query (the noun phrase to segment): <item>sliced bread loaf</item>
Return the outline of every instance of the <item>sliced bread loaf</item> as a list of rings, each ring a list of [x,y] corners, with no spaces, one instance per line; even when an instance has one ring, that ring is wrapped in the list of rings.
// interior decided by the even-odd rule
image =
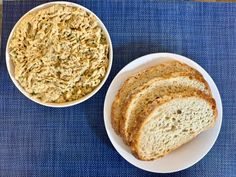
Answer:
[[[189,73],[175,73],[169,75],[168,78],[162,78],[158,77],[151,80],[145,84],[141,86],[136,89],[135,93],[131,94],[129,98],[126,102],[123,107],[122,114],[123,114],[122,121],[120,121],[120,132],[126,144],[130,144],[132,140],[132,134],[133,130],[137,123],[136,118],[142,111],[147,104],[154,101],[157,98],[161,98],[162,96],[174,93],[182,92],[191,88],[198,89],[206,94],[210,94],[210,90],[208,86],[205,81],[197,75],[189,75]]]
[[[180,72],[187,72],[187,73],[199,75],[199,77],[203,77],[199,74],[199,72],[187,65],[180,62],[176,61],[173,61],[175,60],[164,63],[151,67],[132,76],[127,79],[122,86],[116,95],[112,105],[111,118],[111,122],[113,127],[117,134],[119,134],[120,126],[120,121],[122,116],[121,111],[125,100],[129,95],[133,91],[138,87],[142,85],[152,79],[156,77],[161,77],[167,75],[171,73]]]
[[[162,157],[167,154],[189,141],[203,131],[208,129],[214,125],[217,115],[216,104],[214,99],[198,91],[194,91],[190,92],[188,91],[181,94],[173,94],[169,96],[164,97],[155,101],[147,106],[142,115],[138,119],[140,123],[136,126],[134,140],[131,147],[133,154],[140,159],[145,160],[151,160],[156,159]]]

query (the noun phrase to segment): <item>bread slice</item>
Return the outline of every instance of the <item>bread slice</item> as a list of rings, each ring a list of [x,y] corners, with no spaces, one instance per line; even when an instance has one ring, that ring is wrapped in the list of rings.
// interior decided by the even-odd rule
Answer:
[[[151,80],[142,86],[136,89],[135,93],[131,94],[129,98],[124,105],[122,112],[123,116],[120,122],[120,132],[126,144],[130,144],[132,140],[132,135],[133,129],[137,123],[136,118],[142,111],[145,106],[149,103],[154,101],[156,98],[160,98],[165,95],[167,95],[171,93],[175,93],[184,91],[190,88],[194,88],[204,92],[206,94],[210,94],[210,90],[206,82],[201,78],[197,75],[190,75],[187,73],[175,73],[168,76],[168,78],[155,78]]]
[[[111,122],[114,129],[117,134],[119,134],[120,127],[120,121],[122,116],[121,111],[125,100],[129,95],[133,91],[138,87],[142,85],[151,79],[155,78],[156,77],[160,77],[171,74],[171,73],[180,72],[184,72],[199,75],[199,77],[203,77],[199,74],[199,72],[187,65],[182,63],[175,60],[174,60],[167,62],[151,67],[132,76],[127,79],[122,86],[116,95],[112,105],[111,118]]]
[[[202,132],[208,129],[214,125],[216,120],[217,115],[216,104],[214,99],[206,95],[201,92],[193,91],[195,92],[184,92],[181,94],[173,94],[164,98],[155,101],[147,106],[142,115],[138,119],[140,123],[136,126],[134,140],[131,147],[133,154],[138,158],[142,160],[151,160],[156,159],[162,157],[167,154],[189,141]]]

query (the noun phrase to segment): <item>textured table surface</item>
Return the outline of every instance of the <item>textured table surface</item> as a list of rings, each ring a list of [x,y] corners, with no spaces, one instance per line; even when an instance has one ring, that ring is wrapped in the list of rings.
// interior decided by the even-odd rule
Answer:
[[[194,177],[198,176],[205,177],[236,177],[236,89],[236,3],[195,3],[191,2],[169,3],[163,1],[159,2],[154,0],[134,1],[105,0],[101,1],[84,1],[76,1],[95,12],[103,21],[111,35],[114,49],[114,62],[110,76],[101,90],[93,97],[82,104],[68,108],[60,109],[47,108],[34,103],[21,94],[13,84],[8,75],[5,64],[5,47],[8,36],[13,26],[20,17],[26,12],[37,5],[47,1],[3,2],[3,28],[0,67],[0,177],[53,176],[59,177],[64,176],[103,176],[179,176]],[[109,141],[104,127],[103,116],[103,103],[107,88],[118,71],[128,63],[138,57],[153,52],[170,52],[180,54],[191,58],[208,71],[217,85],[221,94],[224,108],[223,122],[221,132],[215,145],[205,158],[191,168],[177,173],[161,175],[146,172],[135,167],[128,163],[118,154]]]

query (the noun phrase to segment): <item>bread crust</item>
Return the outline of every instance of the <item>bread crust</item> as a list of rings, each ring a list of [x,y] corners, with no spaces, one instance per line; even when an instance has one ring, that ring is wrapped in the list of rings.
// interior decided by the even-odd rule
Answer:
[[[143,112],[138,118],[137,124],[134,131],[135,133],[136,134],[132,137],[134,138],[131,144],[131,150],[135,157],[136,157],[141,160],[152,160],[157,159],[166,155],[173,151],[177,148],[190,141],[199,134],[194,134],[192,138],[186,142],[175,147],[168,152],[164,153],[161,157],[146,158],[140,155],[140,150],[138,147],[139,139],[140,141],[141,131],[142,129],[145,125],[150,119],[151,116],[150,116],[153,112],[158,107],[173,99],[180,98],[193,97],[197,97],[206,100],[212,108],[214,116],[214,120],[211,125],[203,130],[202,132],[208,129],[210,128],[208,127],[213,127],[216,121],[218,114],[216,107],[216,103],[214,99],[210,96],[205,94],[202,92],[198,90],[194,90],[194,89],[191,91],[185,92],[181,94],[174,94],[170,95],[165,98],[161,99],[155,101],[149,105],[147,107]]]
[[[111,120],[112,126],[116,133],[119,135],[121,134],[120,131],[120,122],[122,119],[122,111],[124,102],[129,96],[130,92],[128,95],[124,94],[127,87],[131,85],[136,82],[136,81],[141,79],[140,77],[144,76],[148,76],[149,74],[150,73],[162,68],[173,67],[171,66],[178,68],[183,68],[183,70],[190,71],[188,72],[199,76],[199,79],[202,79],[204,83],[204,79],[202,76],[198,71],[191,67],[186,64],[180,62],[175,60],[172,60],[170,61],[153,66],[146,69],[135,74],[127,79],[123,84],[117,93],[114,100],[112,104],[111,113]],[[152,79],[151,77],[149,80]],[[175,72],[174,70],[173,73]]]

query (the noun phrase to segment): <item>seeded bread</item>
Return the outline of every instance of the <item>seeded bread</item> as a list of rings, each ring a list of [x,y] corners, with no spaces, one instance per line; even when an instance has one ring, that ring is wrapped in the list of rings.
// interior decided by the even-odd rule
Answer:
[[[120,121],[122,117],[122,113],[121,112],[125,101],[128,96],[138,87],[142,85],[152,79],[156,77],[161,77],[177,72],[184,72],[192,74],[199,75],[199,77],[203,77],[199,74],[199,72],[187,65],[179,62],[177,61],[169,61],[171,62],[166,62],[149,68],[134,75],[128,78],[124,83],[116,95],[112,105],[111,118],[111,122],[114,129],[117,134],[120,134]]]
[[[142,160],[150,160],[157,159],[171,152],[182,145],[186,143],[202,132],[208,129],[214,125],[216,120],[217,115],[216,104],[214,99],[207,95],[199,91],[189,91],[176,94],[168,94],[170,95],[159,99],[157,99],[152,103],[147,106],[142,113],[138,118],[138,123],[135,128],[135,135],[133,136],[134,140],[132,143],[131,148],[134,155],[138,158]]]
[[[155,78],[151,80],[142,86],[136,89],[136,92],[130,95],[131,96],[127,99],[122,111],[123,115],[122,117],[122,121],[120,121],[120,132],[126,144],[130,144],[132,140],[132,136],[133,130],[137,123],[136,118],[142,111],[147,104],[154,101],[156,98],[160,98],[164,96],[172,93],[176,93],[188,90],[192,88],[198,89],[206,94],[210,94],[210,90],[207,84],[200,78],[196,75],[190,75],[187,73],[175,73],[166,78]]]

